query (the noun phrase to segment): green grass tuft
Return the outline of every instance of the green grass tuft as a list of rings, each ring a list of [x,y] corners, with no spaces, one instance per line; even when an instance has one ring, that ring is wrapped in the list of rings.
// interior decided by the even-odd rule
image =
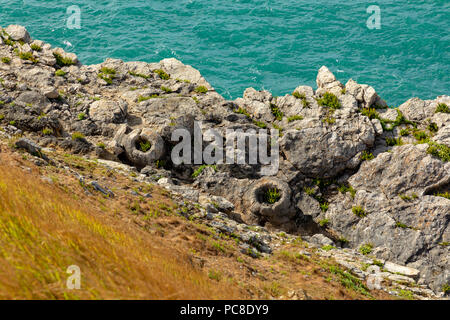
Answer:
[[[364,209],[360,206],[354,206],[353,208],[352,206],[352,211],[357,217],[362,218],[366,216],[367,216],[367,214]]]
[[[323,95],[323,97],[319,99],[317,99],[317,101],[320,106],[324,106],[328,107],[332,109],[337,109],[341,108],[341,103],[340,103],[338,98],[334,94],[327,92]]]
[[[168,80],[170,79],[170,75],[165,72],[165,71],[161,69],[157,69],[152,71],[157,74],[158,74],[160,78],[164,80]]]
[[[208,89],[204,86],[200,86],[196,87],[194,91],[201,94],[204,94],[208,92]]]

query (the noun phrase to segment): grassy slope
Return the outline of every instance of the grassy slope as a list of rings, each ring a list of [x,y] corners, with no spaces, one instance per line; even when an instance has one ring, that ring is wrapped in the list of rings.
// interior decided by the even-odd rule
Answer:
[[[283,243],[270,257],[254,259],[240,253],[237,240],[215,232],[200,222],[188,220],[176,214],[185,207],[178,207],[164,189],[135,182],[131,176],[107,170],[103,167],[78,157],[59,153],[51,154],[52,158],[78,172],[111,188],[117,196],[112,199],[95,192],[87,194],[77,180],[65,170],[53,166],[37,167],[30,160],[28,155],[15,151],[0,142],[0,299],[249,299],[290,298],[295,291],[299,299],[347,299],[390,298],[386,293],[373,291],[368,295],[356,280],[351,278],[330,259],[319,258],[301,240]],[[66,289],[67,269],[69,265],[79,265],[82,274],[80,291]],[[151,198],[131,195],[131,188],[141,194],[151,192]],[[308,258],[297,253],[300,249],[312,252],[312,257]],[[43,176],[50,178],[51,183],[41,180]]]
[[[15,168],[7,166],[0,166],[0,298],[9,299],[117,298],[144,298],[156,299],[237,297],[235,291],[226,285],[212,283],[207,276],[194,269],[185,256],[171,253],[169,249],[157,248],[150,234],[142,232],[122,223],[116,223],[103,217],[79,201],[73,199],[56,188],[39,181],[35,177]],[[66,290],[67,267],[74,264],[81,268],[83,290]]]

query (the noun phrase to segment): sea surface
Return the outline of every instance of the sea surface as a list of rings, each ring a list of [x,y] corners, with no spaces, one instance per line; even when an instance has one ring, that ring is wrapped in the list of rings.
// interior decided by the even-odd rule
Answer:
[[[33,38],[42,40],[76,53],[84,64],[97,64],[110,57],[131,61],[135,60],[155,62],[168,57],[174,57],[198,69],[217,91],[227,98],[238,98],[247,87],[270,90],[275,96],[290,93],[299,85],[310,85],[314,87],[317,71],[322,65],[327,65],[343,84],[351,78],[361,83],[371,84],[390,105],[398,105],[415,95],[423,99],[434,99],[437,95],[450,94],[450,0],[409,1],[401,0],[381,0],[377,1],[297,0],[146,0],[69,0],[0,0],[0,25],[19,24],[26,26]],[[380,29],[369,29],[366,22],[375,12],[366,12],[369,5],[377,5],[380,10]],[[67,12],[67,8],[78,5],[80,16],[80,29],[76,29],[76,10]]]

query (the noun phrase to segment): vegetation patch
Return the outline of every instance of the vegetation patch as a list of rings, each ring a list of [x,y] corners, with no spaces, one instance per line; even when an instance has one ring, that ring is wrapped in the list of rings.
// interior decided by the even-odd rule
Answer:
[[[247,118],[251,119],[251,116],[247,110],[241,107],[239,107],[233,111],[236,113],[241,114],[242,114],[246,116]]]
[[[31,49],[38,52],[42,51],[42,47],[37,44],[33,44],[29,47],[31,47]]]
[[[255,120],[253,120],[253,124],[254,124],[260,128],[264,129],[267,128],[267,124],[263,122]]]
[[[170,88],[163,86],[162,85],[160,89],[166,93],[172,93],[172,90]]]
[[[131,71],[128,72],[128,73],[133,76],[140,77],[146,79],[150,78],[150,76],[148,75],[138,73]]]
[[[85,138],[85,137],[82,133],[78,132],[74,132],[72,135],[72,140],[84,140]]]
[[[434,195],[439,197],[443,197],[447,199],[450,199],[450,192],[447,192],[443,193],[435,193]]]
[[[272,103],[271,102],[270,108],[272,113],[276,119],[276,120],[281,121],[283,117],[283,113],[281,111],[278,107],[278,106]]]
[[[414,138],[418,141],[419,144],[426,143],[429,141],[429,137],[424,131],[414,130],[413,133]]]
[[[310,105],[309,101],[307,101],[306,95],[304,93],[300,93],[296,91],[295,90],[292,94],[295,98],[300,99],[302,101],[303,105],[304,108],[308,108]]]
[[[104,80],[108,85],[112,84],[114,79],[115,79],[116,72],[114,69],[105,67],[103,67],[100,69],[100,73],[98,75],[99,78]]]
[[[443,103],[439,103],[435,111],[435,113],[450,113],[450,107]]]
[[[161,69],[157,69],[152,71],[157,74],[158,74],[159,77],[164,80],[168,80],[170,79],[170,75],[165,72],[165,71]]]
[[[287,119],[289,123],[295,121],[302,120],[304,119],[303,116],[299,115],[295,115],[293,116],[287,118]]]
[[[370,254],[371,253],[373,249],[373,245],[369,243],[365,244],[361,246],[360,245],[359,251],[361,254],[366,255]]]
[[[46,135],[51,135],[53,134],[53,130],[50,128],[44,128],[42,131],[43,134]]]
[[[151,144],[149,141],[142,139],[138,139],[138,141],[136,143],[136,148],[141,151],[144,152],[146,152],[150,150],[152,145]]]
[[[60,69],[59,69],[55,71],[55,75],[58,76],[62,77],[66,75],[66,72]]]
[[[434,142],[428,142],[429,146],[427,150],[427,154],[428,153],[436,157],[437,157],[443,161],[446,162],[450,161],[450,147],[447,146],[443,144],[439,144]]]
[[[3,63],[8,64],[10,63],[11,59],[8,57],[2,57],[1,60]]]
[[[39,61],[34,57],[32,52],[18,52],[18,55],[20,59],[25,60],[32,61],[30,62],[36,63]]]
[[[396,138],[386,137],[385,142],[386,140],[386,145],[389,146],[399,146],[403,145],[403,142],[401,138]]]
[[[339,186],[338,189],[340,193],[345,194],[348,192],[349,192],[352,198],[354,198],[356,194],[356,191],[351,185],[347,186],[344,184],[343,184]]]
[[[370,152],[364,150],[361,155],[360,158],[363,161],[369,161],[375,158],[373,154]]]
[[[214,171],[217,171],[217,166],[215,165],[201,165],[197,170],[196,169],[192,175],[192,178],[196,178],[202,173],[205,168],[210,167],[214,169]]]
[[[379,114],[375,109],[376,108],[364,108],[361,110],[361,114],[366,116],[370,119],[380,119],[380,115]]]
[[[201,94],[204,94],[208,92],[208,89],[204,86],[200,86],[196,87],[194,91]]]
[[[333,93],[326,92],[321,99],[317,99],[317,101],[320,106],[324,106],[328,107],[332,109],[337,109],[341,108],[341,104],[339,100],[336,95],[332,94]]]
[[[350,273],[341,269],[340,267],[334,266],[330,266],[329,271],[338,276],[339,276],[340,282],[344,287],[348,288],[360,293],[369,297],[371,297],[369,290],[360,279],[359,279]]]
[[[401,129],[399,133],[401,137],[402,136],[405,137],[405,136],[409,136],[410,132],[410,131],[411,130],[407,129],[403,128],[405,129]]]
[[[63,57],[61,54],[54,52],[53,55],[55,58],[58,66],[59,65],[61,67],[66,66],[75,65],[75,62],[71,59],[67,57]]]
[[[418,198],[417,194],[414,193],[410,196],[409,196],[405,194],[400,194],[399,196],[402,200],[406,201],[410,201],[414,200]]]
[[[263,194],[263,201],[270,204],[273,204],[277,202],[281,199],[281,195],[278,189],[276,188],[268,188]]]
[[[352,206],[352,211],[357,217],[362,218],[366,216],[367,216],[367,214],[364,209],[360,206],[354,206],[353,208]]]

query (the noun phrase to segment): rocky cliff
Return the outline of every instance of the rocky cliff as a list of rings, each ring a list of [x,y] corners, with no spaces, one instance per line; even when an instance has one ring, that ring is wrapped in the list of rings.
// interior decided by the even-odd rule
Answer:
[[[0,45],[0,134],[8,138],[23,137],[15,144],[38,157],[37,161],[51,166],[51,156],[45,155],[48,148],[61,148],[67,152],[97,159],[108,168],[133,172],[139,181],[158,184],[202,208],[194,214],[185,212],[187,218],[202,219],[221,232],[237,235],[243,240],[242,250],[253,256],[272,253],[272,239],[279,230],[303,238],[321,249],[321,254],[333,256],[362,279],[388,279],[409,287],[420,296],[440,297],[449,291],[450,139],[450,96],[443,95],[433,100],[410,99],[397,108],[390,108],[372,87],[350,80],[343,86],[325,66],[318,71],[317,89],[301,85],[290,94],[277,98],[269,92],[249,88],[235,101],[226,100],[193,68],[175,59],[165,59],[157,63],[132,62],[110,59],[99,65],[82,65],[75,55],[38,40],[33,40],[23,26],[10,26],[1,30]],[[275,176],[262,176],[260,165],[175,165],[170,158],[175,143],[170,139],[176,128],[193,132],[194,121],[202,121],[204,131],[213,128],[224,134],[228,128],[244,130],[274,128],[279,130],[279,170]],[[269,192],[276,193],[273,201],[264,196]],[[255,232],[245,229],[248,225],[258,226]]]

